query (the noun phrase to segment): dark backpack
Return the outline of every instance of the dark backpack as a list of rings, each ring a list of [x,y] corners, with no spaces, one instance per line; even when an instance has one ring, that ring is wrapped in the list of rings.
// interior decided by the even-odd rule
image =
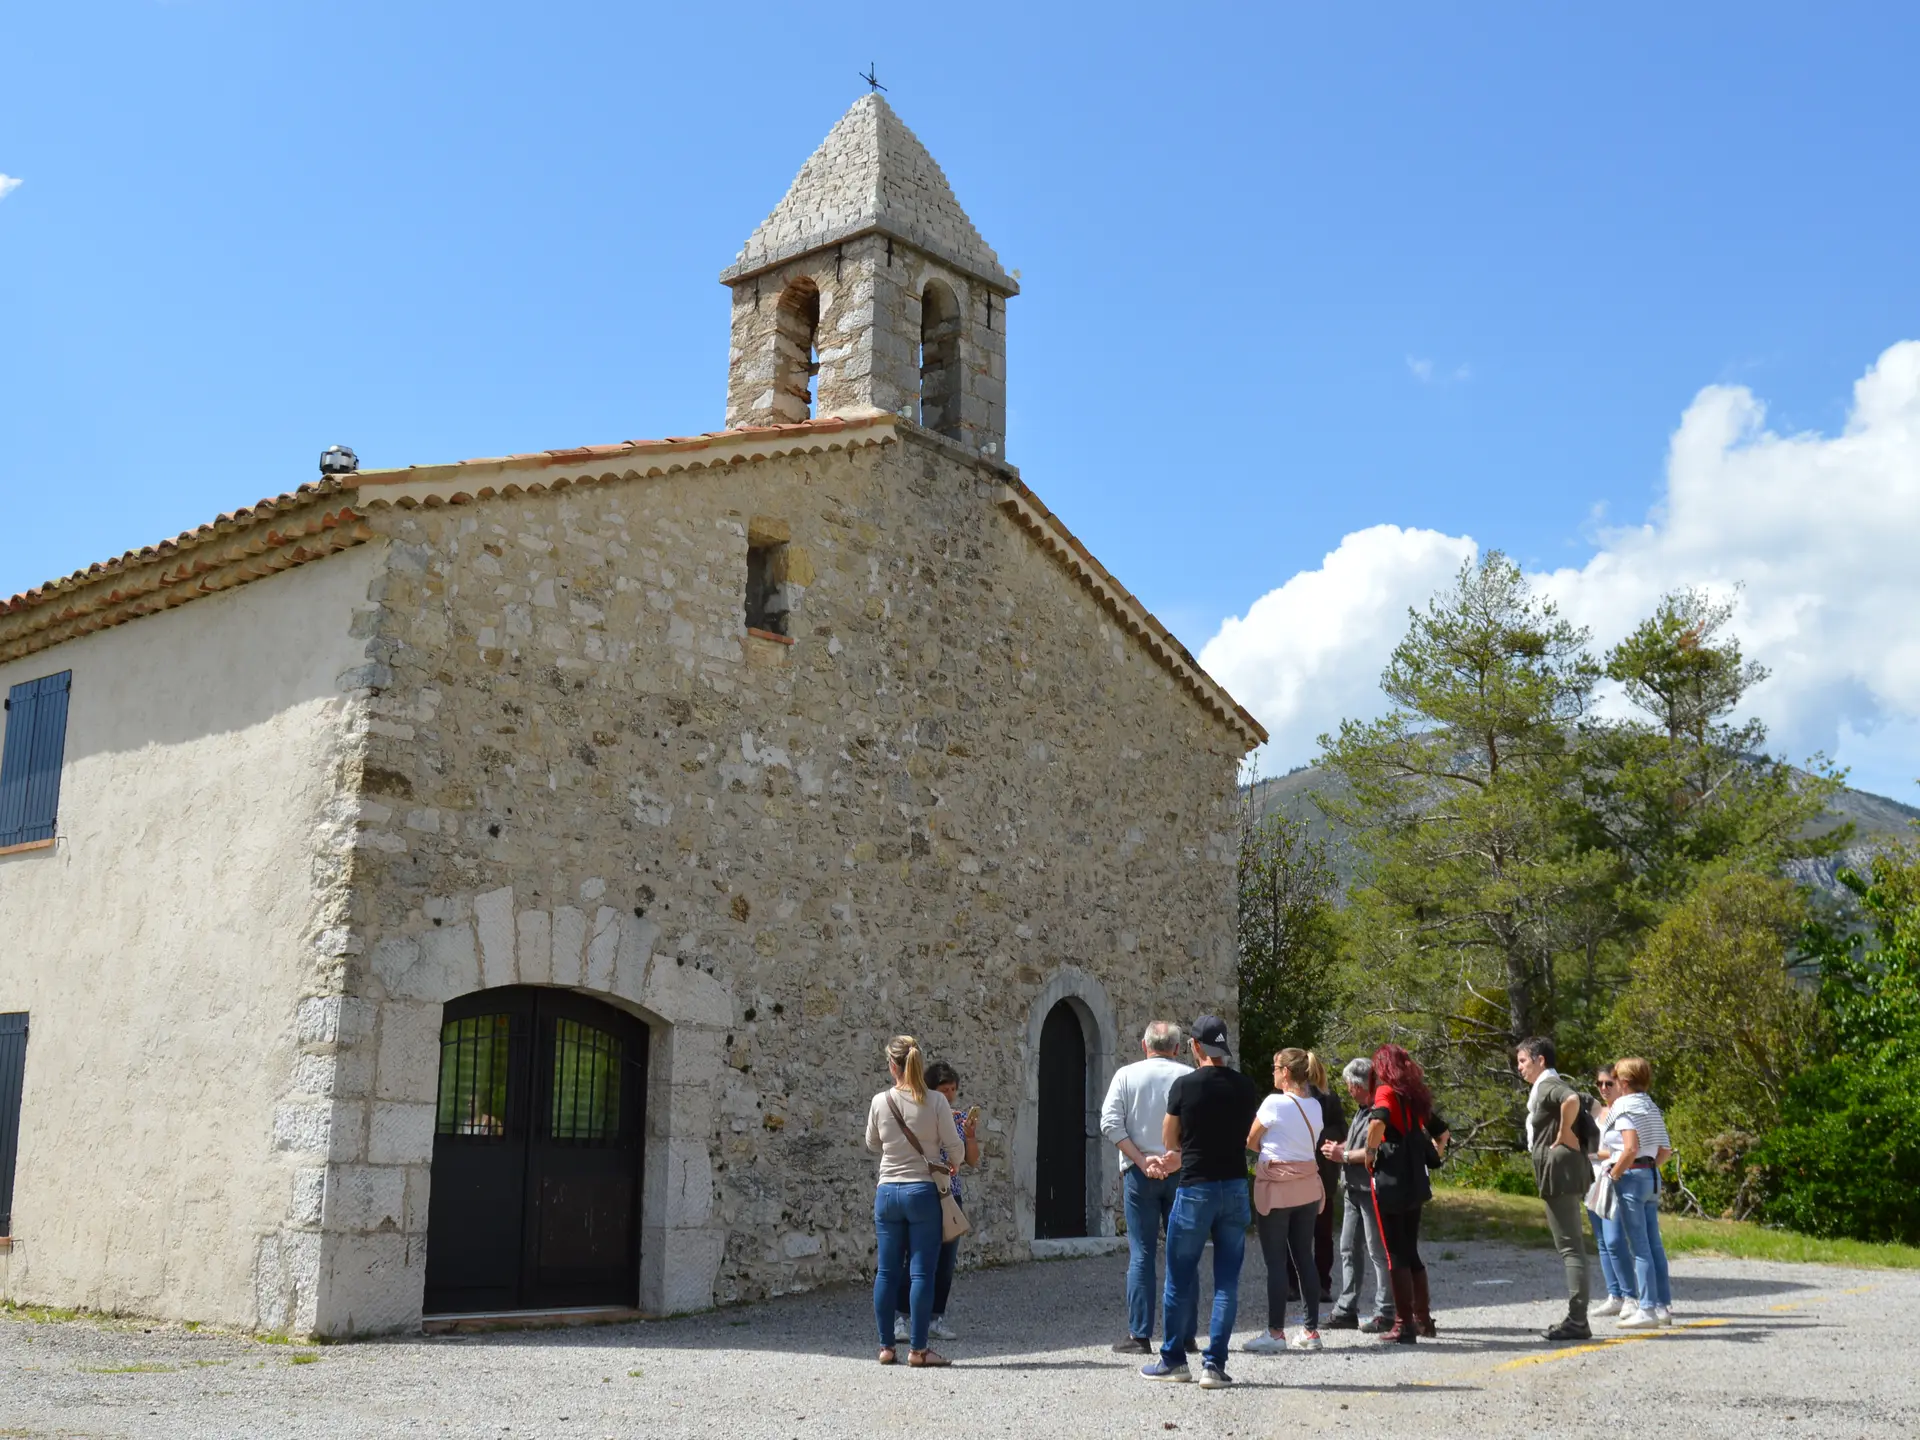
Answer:
[[[1391,1213],[1407,1211],[1422,1205],[1432,1198],[1432,1188],[1428,1173],[1439,1157],[1423,1125],[1404,1133],[1396,1129],[1391,1120],[1376,1110],[1385,1123],[1386,1133],[1376,1153],[1372,1181],[1375,1197],[1381,1211]]]
[[[1584,1152],[1591,1154],[1597,1149],[1600,1133],[1599,1126],[1592,1116],[1590,1097],[1576,1092],[1579,1108],[1574,1124],[1574,1132],[1577,1143]]]

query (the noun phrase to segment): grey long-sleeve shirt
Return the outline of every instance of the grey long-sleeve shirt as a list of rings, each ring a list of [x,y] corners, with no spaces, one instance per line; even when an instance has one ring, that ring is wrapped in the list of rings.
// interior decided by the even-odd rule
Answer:
[[[1117,1146],[1122,1140],[1129,1140],[1145,1154],[1158,1154],[1164,1149],[1163,1130],[1168,1092],[1175,1081],[1190,1071],[1190,1067],[1165,1057],[1151,1056],[1117,1069],[1102,1106],[1099,1128],[1104,1139]],[[1132,1162],[1122,1153],[1121,1170],[1130,1169]]]

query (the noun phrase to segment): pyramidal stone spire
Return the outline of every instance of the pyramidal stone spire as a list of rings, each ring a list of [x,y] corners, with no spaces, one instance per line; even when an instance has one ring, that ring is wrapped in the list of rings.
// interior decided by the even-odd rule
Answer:
[[[727,425],[787,424],[815,417],[893,412],[992,458],[1004,448],[1006,300],[1020,289],[959,205],[940,166],[878,92],[856,100],[802,167],[787,193],[719,277],[734,294]]]
[[[811,250],[841,243],[869,231],[888,235],[1011,295],[1019,289],[956,200],[942,168],[881,95],[872,92],[855,101],[804,165],[783,199],[752,234],[722,278],[727,283]]]

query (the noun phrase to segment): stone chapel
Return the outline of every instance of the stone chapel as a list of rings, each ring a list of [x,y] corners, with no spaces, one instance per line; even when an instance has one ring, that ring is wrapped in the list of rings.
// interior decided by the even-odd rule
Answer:
[[[871,1271],[873,1161],[862,1145],[866,1100],[885,1085],[884,1040],[905,1030],[957,1067],[986,1139],[962,1263],[1002,1262],[1098,1244],[1116,1230],[1117,1174],[1090,1116],[1148,1018],[1234,1009],[1233,801],[1237,764],[1265,733],[1041,501],[1006,456],[1006,334],[1019,288],[957,203],[940,167],[877,93],[849,109],[733,263],[725,428],[695,436],[328,476],[0,603],[0,1296],[329,1337],[403,1330],[479,1316],[667,1314],[805,1288]]]

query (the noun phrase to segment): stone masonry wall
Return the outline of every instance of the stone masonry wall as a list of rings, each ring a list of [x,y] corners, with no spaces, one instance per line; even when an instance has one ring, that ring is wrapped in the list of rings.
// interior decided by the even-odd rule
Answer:
[[[903,424],[882,444],[449,506],[373,511],[390,563],[374,586],[374,659],[388,669],[374,694],[356,852],[356,954],[334,1009],[342,1075],[359,1075],[361,1119],[342,1130],[327,1183],[330,1268],[318,1329],[386,1329],[419,1314],[441,1002],[484,985],[551,982],[618,999],[656,1023],[644,1224],[643,1304],[664,1311],[779,1293],[857,1274],[871,1266],[873,1160],[861,1143],[867,1100],[885,1084],[884,1039],[909,1030],[956,1066],[986,1118],[983,1173],[969,1180],[971,1259],[1025,1259],[1031,1234],[1031,1097],[1037,1005],[1097,990],[1119,1029],[1092,1047],[1123,1059],[1145,1021],[1233,1006],[1231,794],[1242,745],[996,508],[998,474],[954,445]],[[748,534],[790,534],[791,644],[746,633],[743,600]]]

